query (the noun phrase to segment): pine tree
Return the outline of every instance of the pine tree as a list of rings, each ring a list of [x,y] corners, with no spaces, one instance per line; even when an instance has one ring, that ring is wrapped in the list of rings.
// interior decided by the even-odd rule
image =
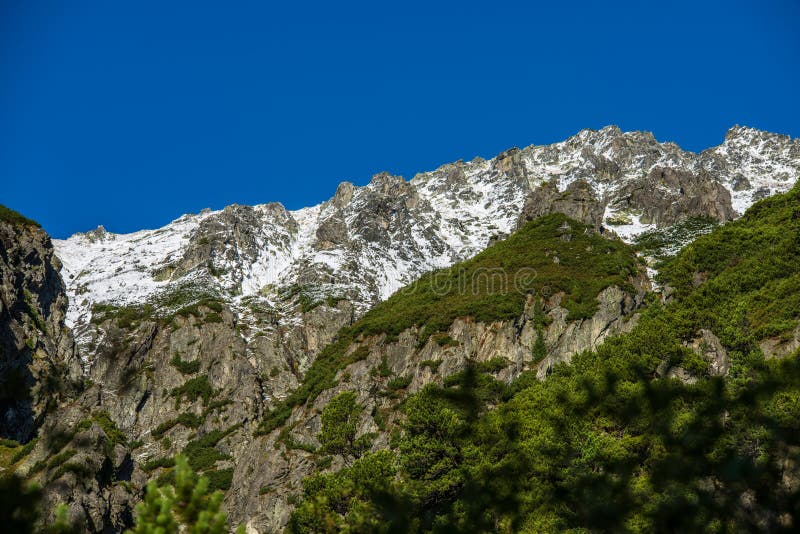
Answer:
[[[223,495],[221,491],[209,492],[209,481],[207,477],[198,475],[193,472],[184,456],[176,456],[174,470],[175,484],[160,487],[152,480],[148,485],[144,501],[137,506],[137,514],[136,527],[128,534],[171,534],[181,532],[192,534],[221,534],[226,532],[227,515],[221,510]]]
[[[343,455],[346,459],[359,457],[363,451],[369,447],[369,436],[364,440],[357,440],[356,435],[359,418],[363,408],[357,401],[356,392],[346,391],[332,398],[321,414],[321,430],[319,438],[324,452]]]

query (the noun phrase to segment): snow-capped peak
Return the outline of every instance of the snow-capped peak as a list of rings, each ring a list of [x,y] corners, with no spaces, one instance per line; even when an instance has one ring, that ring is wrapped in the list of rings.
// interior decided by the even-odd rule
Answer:
[[[682,150],[675,143],[659,143],[649,132],[624,132],[615,126],[583,131],[560,143],[509,150],[490,160],[459,161],[416,176],[410,181],[381,172],[362,188],[343,181],[329,201],[293,212],[276,203],[252,206],[236,206],[184,216],[159,229],[117,235],[100,228],[54,242],[70,297],[69,324],[88,323],[93,303],[128,305],[150,302],[178,285],[194,284],[237,303],[246,296],[275,300],[273,289],[297,285],[345,295],[363,309],[430,270],[447,266],[475,255],[495,239],[511,233],[522,220],[555,210],[610,230],[629,240],[647,229],[670,225],[692,215],[707,215],[720,219],[733,218],[761,197],[790,189],[800,173],[800,141],[738,125],[728,131],[723,144],[698,154]]]

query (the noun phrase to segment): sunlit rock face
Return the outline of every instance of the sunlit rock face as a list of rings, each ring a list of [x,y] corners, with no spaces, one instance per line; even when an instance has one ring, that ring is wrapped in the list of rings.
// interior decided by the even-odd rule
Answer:
[[[253,206],[234,205],[184,216],[159,229],[117,236],[100,228],[54,243],[64,284],[55,289],[54,323],[71,328],[63,339],[76,341],[77,350],[58,357],[69,364],[73,376],[89,378],[85,391],[46,428],[107,412],[131,447],[74,448],[89,459],[110,465],[129,484],[83,487],[71,479],[62,497],[81,502],[98,527],[120,530],[147,480],[161,473],[151,462],[170,458],[203,436],[216,436],[211,470],[219,480],[228,479],[226,507],[234,522],[247,524],[249,532],[271,532],[284,526],[302,477],[312,471],[313,463],[301,450],[276,449],[278,435],[253,436],[264,414],[296,388],[321,350],[372,306],[429,271],[471,258],[527,221],[556,211],[590,225],[602,235],[629,241],[648,229],[669,227],[697,215],[723,221],[733,219],[759,198],[790,189],[800,173],[800,141],[739,126],[730,129],[723,144],[698,154],[685,151],[673,143],[658,143],[651,134],[609,128],[586,130],[560,143],[509,150],[492,159],[453,162],[409,180],[381,172],[363,187],[343,182],[329,201],[293,212],[276,203]],[[319,425],[319,410],[339,389],[355,389],[369,408],[375,407],[372,370],[385,359],[396,374],[412,376],[411,392],[435,379],[421,361],[443,360],[440,377],[457,370],[469,358],[488,360],[500,355],[515,363],[500,377],[509,380],[528,363],[536,329],[526,320],[487,324],[458,319],[448,332],[458,347],[429,342],[420,349],[415,331],[406,331],[395,342],[369,346],[368,356],[347,370],[349,380],[324,393],[311,405],[296,409],[290,420],[296,439],[313,444]],[[556,294],[543,305],[551,321],[543,336],[549,352],[539,368],[543,377],[548,368],[631,327],[649,282],[642,276],[633,295],[611,287],[598,296],[600,307],[592,318],[569,322]],[[105,431],[94,423],[74,439],[109,440]],[[30,465],[49,454],[41,445],[31,454]],[[376,439],[376,448],[388,440],[385,432]],[[111,450],[106,463],[97,450]],[[365,418],[363,432],[376,431]],[[58,261],[52,258],[57,281]]]
[[[139,304],[170,305],[164,296],[179,287],[196,286],[229,302],[244,322],[252,322],[252,305],[274,310],[282,324],[296,323],[301,317],[288,308],[285,287],[298,286],[292,295],[318,301],[343,297],[354,304],[356,316],[424,273],[474,256],[493,240],[511,233],[522,221],[558,211],[629,240],[645,230],[668,226],[691,217],[706,216],[722,221],[735,218],[757,199],[790,189],[800,172],[800,140],[736,125],[727,132],[724,143],[699,154],[685,151],[672,142],[658,142],[649,132],[623,132],[613,125],[599,130],[585,130],[560,143],[509,150],[490,160],[458,161],[407,180],[383,172],[362,188],[343,182],[330,200],[312,207],[290,212],[277,203],[254,206],[231,205],[222,210],[186,215],[161,228],[117,236],[100,229],[55,242],[70,300],[68,324],[78,327],[78,343],[86,346],[86,335],[80,327],[90,322],[92,304]]]

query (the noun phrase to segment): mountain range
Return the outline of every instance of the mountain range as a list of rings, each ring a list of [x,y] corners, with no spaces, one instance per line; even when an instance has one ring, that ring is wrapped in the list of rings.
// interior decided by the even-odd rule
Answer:
[[[100,228],[52,242],[32,221],[8,214],[1,221],[0,315],[0,467],[42,484],[44,518],[54,518],[59,502],[68,504],[70,518],[90,532],[119,532],[131,526],[149,479],[169,484],[178,454],[226,495],[224,505],[231,525],[244,525],[248,533],[309,529],[309,482],[324,473],[347,478],[362,459],[387,451],[404,451],[402,441],[414,432],[409,407],[431,387],[459,386],[476,367],[498,384],[559,383],[549,378],[576,358],[638,335],[660,317],[654,308],[687,309],[695,294],[723,277],[749,254],[738,249],[724,268],[699,268],[691,254],[726,254],[725,232],[762,222],[755,213],[776,197],[791,205],[800,169],[800,140],[747,127],[731,127],[721,145],[694,154],[645,132],[624,132],[612,126],[584,131],[558,144],[510,149],[488,160],[457,161],[410,179],[379,173],[363,188],[344,181],[329,201],[293,212],[276,203],[187,214],[161,228],[117,235]],[[684,384],[728,376],[739,366],[731,334],[710,321],[674,334],[681,357],[658,368],[658,377]],[[761,325],[751,343],[763,356],[786,359],[800,348],[800,327],[789,299],[780,312],[766,307],[750,323]],[[331,438],[332,407],[353,406],[350,435]],[[336,508],[330,528],[318,525],[309,531],[342,530],[350,512]],[[509,393],[483,398],[486,410],[518,401]],[[756,299],[777,301],[796,294],[788,284],[783,291]],[[792,273],[788,254],[774,279]],[[783,524],[765,513],[761,527]],[[754,251],[764,231],[752,231]],[[718,244],[702,250],[705,238]]]

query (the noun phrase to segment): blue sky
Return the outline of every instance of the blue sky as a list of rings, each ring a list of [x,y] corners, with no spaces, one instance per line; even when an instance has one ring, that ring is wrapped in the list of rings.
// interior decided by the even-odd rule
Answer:
[[[726,129],[735,122],[800,137],[800,3],[794,0],[630,2],[415,2],[201,2],[138,2],[5,0],[0,3],[0,202],[40,221],[53,236],[62,237],[103,224],[113,232],[161,226],[183,213],[235,203],[253,204],[277,200],[294,209],[328,199],[342,179],[362,185],[383,169],[407,177],[459,158],[490,157],[509,147],[556,142],[584,128],[616,124],[625,129],[643,129],[695,151],[721,143]]]

